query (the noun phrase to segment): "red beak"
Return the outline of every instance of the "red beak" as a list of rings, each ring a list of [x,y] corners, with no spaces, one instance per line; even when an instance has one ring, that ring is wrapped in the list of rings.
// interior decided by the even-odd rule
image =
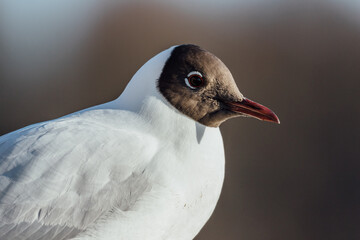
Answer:
[[[228,109],[234,112],[244,114],[244,115],[256,118],[260,120],[277,123],[280,124],[280,120],[279,119],[273,111],[266,107],[262,105],[250,100],[246,98],[245,98],[240,102],[225,102],[225,104],[230,108]]]

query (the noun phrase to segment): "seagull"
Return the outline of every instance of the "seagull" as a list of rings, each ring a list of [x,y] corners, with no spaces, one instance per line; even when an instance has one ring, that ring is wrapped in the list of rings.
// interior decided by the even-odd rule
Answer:
[[[224,165],[225,161],[223,143],[219,127],[225,120],[240,116],[250,117],[279,124],[279,119],[270,109],[246,98],[241,94],[230,72],[223,62],[211,53],[195,45],[185,44],[171,47],[153,57],[136,72],[121,95],[115,100],[70,114],[56,119],[31,125],[0,137],[0,239],[5,240],[63,240],[67,239],[86,240],[155,240],[166,239],[177,240],[192,239],[196,236],[212,214],[220,195],[224,178]]]

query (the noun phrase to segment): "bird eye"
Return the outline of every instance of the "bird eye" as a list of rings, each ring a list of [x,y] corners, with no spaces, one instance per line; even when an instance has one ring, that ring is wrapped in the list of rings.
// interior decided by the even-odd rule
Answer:
[[[185,81],[186,85],[192,89],[195,89],[201,87],[204,83],[203,77],[201,73],[196,71],[192,71],[194,72],[190,72],[185,79]]]

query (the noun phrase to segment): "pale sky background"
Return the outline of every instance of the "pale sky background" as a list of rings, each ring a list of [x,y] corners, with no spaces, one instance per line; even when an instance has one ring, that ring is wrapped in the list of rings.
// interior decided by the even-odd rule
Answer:
[[[227,14],[238,14],[240,10],[244,11],[248,8],[255,9],[269,8],[279,6],[274,3],[285,4],[296,4],[302,1],[278,0],[227,0],[223,1],[213,0],[201,0],[195,1],[191,0],[175,1],[156,0],[148,1],[113,1],[105,0],[101,1],[93,0],[33,0],[29,1],[11,0],[0,0],[0,39],[3,46],[2,52],[7,57],[2,60],[4,74],[9,74],[17,79],[21,79],[30,74],[44,74],[58,64],[67,64],[71,65],[76,59],[76,52],[80,50],[84,40],[91,31],[94,22],[101,14],[103,9],[113,4],[122,4],[137,3],[156,4],[175,7],[180,11],[190,11],[193,15],[195,22],[200,13],[202,18],[216,19],[218,21],[225,19]],[[342,7],[348,8],[349,12],[354,12],[353,17],[359,18],[360,6],[360,0],[329,0]],[[49,54],[57,57],[55,58],[49,58]],[[33,78],[41,80],[41,76]]]

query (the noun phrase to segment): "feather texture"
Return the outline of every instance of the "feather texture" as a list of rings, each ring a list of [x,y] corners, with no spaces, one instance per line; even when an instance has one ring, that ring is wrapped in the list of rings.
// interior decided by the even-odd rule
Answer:
[[[117,110],[93,110],[62,118],[53,121],[33,125],[24,129],[2,136],[0,142],[0,239],[15,239],[26,232],[32,232],[32,239],[37,239],[49,235],[59,235],[59,239],[83,230],[105,212],[111,211],[114,206],[123,210],[127,209],[147,187],[146,179],[141,173],[157,150],[157,144],[156,139],[143,133],[148,131],[140,127],[145,125],[136,115],[129,112]],[[133,146],[138,147],[135,152]]]

